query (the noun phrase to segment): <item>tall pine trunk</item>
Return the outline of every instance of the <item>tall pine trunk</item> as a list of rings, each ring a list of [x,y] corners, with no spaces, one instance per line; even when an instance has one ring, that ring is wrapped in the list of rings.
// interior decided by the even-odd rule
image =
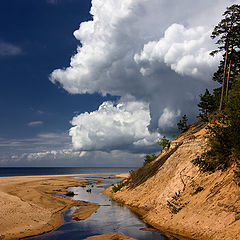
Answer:
[[[225,82],[226,76],[225,78],[226,72],[227,63],[228,55],[228,48],[226,48],[225,60],[224,67],[223,79],[222,84],[222,89],[220,103],[219,107],[219,111],[221,111],[223,106],[223,101],[225,89]]]
[[[230,59],[229,65],[228,68],[228,72],[226,84],[226,99],[228,96],[229,87],[229,83],[231,68],[231,64],[232,60]]]

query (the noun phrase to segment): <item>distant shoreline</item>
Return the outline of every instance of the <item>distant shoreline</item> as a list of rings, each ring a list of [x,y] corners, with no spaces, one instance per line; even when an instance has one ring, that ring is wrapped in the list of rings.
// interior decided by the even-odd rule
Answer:
[[[89,174],[115,174],[129,172],[129,171],[137,169],[137,167],[0,167],[0,177],[23,176],[34,176],[55,175],[70,175]]]

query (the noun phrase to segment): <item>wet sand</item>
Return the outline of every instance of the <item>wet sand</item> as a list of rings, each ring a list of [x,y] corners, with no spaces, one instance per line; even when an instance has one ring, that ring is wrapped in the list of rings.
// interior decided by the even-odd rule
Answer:
[[[82,174],[80,175],[59,175],[37,176],[2,177],[0,179],[0,239],[17,239],[41,234],[57,228],[63,223],[62,213],[73,206],[85,206],[89,205],[92,207],[94,203],[90,203],[82,201],[75,201],[60,195],[62,194],[66,194],[66,188],[84,185],[89,182],[83,178],[87,175]],[[80,217],[86,218],[96,211],[96,205],[90,210],[86,208],[85,215]],[[73,176],[79,176],[83,177],[82,179],[74,179]],[[96,175],[102,175],[100,174],[91,174],[91,176]]]
[[[119,233],[115,233],[111,234],[107,234],[92,236],[85,239],[86,240],[136,240],[133,238],[131,238],[123,234]]]
[[[127,178],[131,175],[128,173],[122,173],[120,174],[116,174],[115,177],[120,178]]]
[[[71,217],[72,219],[77,221],[84,220],[88,218],[94,213],[97,211],[100,206],[96,205],[97,204],[89,205],[88,203],[88,206],[81,206],[73,213]]]

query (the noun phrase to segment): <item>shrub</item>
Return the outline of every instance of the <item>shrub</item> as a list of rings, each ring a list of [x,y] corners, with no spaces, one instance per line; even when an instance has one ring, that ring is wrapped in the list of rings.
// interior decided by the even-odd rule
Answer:
[[[162,147],[161,152],[162,152],[165,147],[169,147],[169,143],[170,141],[165,137],[167,136],[165,136],[161,138],[157,141],[157,145],[158,144]]]
[[[197,188],[194,192],[193,195],[194,195],[204,190],[204,188],[200,186],[198,187]]]
[[[66,196],[71,197],[73,197],[75,195],[74,192],[70,191],[66,193]]]
[[[115,193],[121,189],[124,185],[123,181],[120,182],[116,184],[112,187],[112,191]]]
[[[212,150],[208,150],[210,151],[205,152],[196,158],[191,161],[195,166],[198,166],[201,172],[207,172],[212,173],[216,171],[217,170],[224,170],[228,167],[230,166],[231,162],[229,158],[224,158],[221,154],[217,153],[219,154],[214,153]]]
[[[147,154],[145,157],[144,161],[144,165],[145,165],[151,162],[156,159],[157,156],[154,154]]]
[[[234,171],[235,176],[234,174],[234,180],[239,187],[240,185],[240,163],[238,160],[237,165],[237,169],[235,170]]]
[[[177,191],[170,201],[167,201],[167,205],[171,213],[176,214],[184,207],[190,202],[183,202],[180,191],[178,193]]]

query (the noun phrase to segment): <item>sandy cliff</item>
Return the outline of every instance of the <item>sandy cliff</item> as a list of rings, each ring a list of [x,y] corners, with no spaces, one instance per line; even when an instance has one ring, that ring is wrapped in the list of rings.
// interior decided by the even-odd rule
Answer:
[[[126,186],[116,193],[111,193],[109,188],[105,193],[109,195],[114,199],[124,203],[134,209],[143,216],[144,220],[157,228],[191,238],[196,239],[240,239],[240,188],[233,182],[234,166],[223,172],[219,171],[212,174],[200,173],[198,169],[190,161],[195,158],[208,148],[207,140],[205,137],[206,130],[203,124],[199,123],[194,125],[186,132],[180,135],[176,140],[172,141],[169,149],[164,152],[153,162],[140,169],[133,176]]]

